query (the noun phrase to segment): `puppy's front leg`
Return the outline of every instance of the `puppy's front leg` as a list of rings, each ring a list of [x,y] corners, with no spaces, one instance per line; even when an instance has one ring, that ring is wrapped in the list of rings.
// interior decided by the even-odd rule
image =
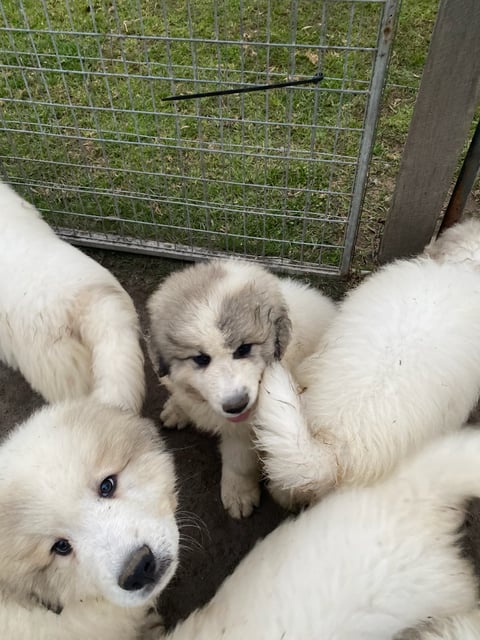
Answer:
[[[257,455],[252,443],[250,428],[241,426],[229,431],[222,431],[221,436],[220,448],[222,460],[221,496],[223,505],[232,517],[237,518],[248,517],[252,512],[254,507],[258,506],[260,498],[259,477],[259,464]]]

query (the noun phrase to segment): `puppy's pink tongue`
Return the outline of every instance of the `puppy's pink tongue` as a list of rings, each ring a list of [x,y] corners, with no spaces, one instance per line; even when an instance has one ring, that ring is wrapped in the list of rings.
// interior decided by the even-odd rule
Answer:
[[[248,410],[236,416],[227,419],[231,422],[235,422],[234,423],[245,421],[249,416],[251,412],[251,409],[248,409]]]

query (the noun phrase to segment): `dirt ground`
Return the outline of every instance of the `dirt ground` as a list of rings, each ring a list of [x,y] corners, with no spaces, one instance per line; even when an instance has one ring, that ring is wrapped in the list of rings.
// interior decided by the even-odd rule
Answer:
[[[180,498],[179,521],[183,542],[179,568],[176,575],[160,599],[159,606],[168,627],[185,617],[195,608],[206,603],[221,583],[253,545],[288,515],[274,503],[264,490],[260,506],[249,519],[235,521],[225,513],[220,500],[220,460],[215,439],[189,428],[180,431],[164,429],[162,432],[169,448],[174,454],[179,483]],[[145,328],[145,302],[162,278],[172,270],[182,268],[182,263],[142,256],[100,251],[87,252],[114,273],[133,297]],[[12,426],[28,417],[34,410],[42,405],[42,401],[29,387],[21,376],[0,364],[0,435],[6,433]],[[143,414],[159,424],[159,413],[167,395],[160,387],[147,358],[146,367],[148,391]],[[480,568],[480,510],[476,504],[470,508],[465,549]],[[331,278],[317,283],[325,292],[337,298],[342,295],[346,283]]]

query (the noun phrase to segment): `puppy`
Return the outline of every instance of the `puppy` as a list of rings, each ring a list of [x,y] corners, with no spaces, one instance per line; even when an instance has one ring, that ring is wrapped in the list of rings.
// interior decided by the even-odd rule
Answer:
[[[21,372],[33,388],[49,402],[78,398],[92,392],[98,401],[137,412],[142,408],[145,387],[142,351],[139,342],[139,323],[132,301],[113,275],[87,256],[58,238],[50,227],[42,220],[38,211],[19,196],[6,184],[0,183],[0,360]]]
[[[475,250],[480,250],[480,226],[479,222],[455,229],[455,235],[466,235],[469,245],[475,237],[474,250],[457,261],[457,252],[465,253],[456,240],[440,260],[428,256],[395,262],[373,274],[348,295],[322,340],[318,352],[299,366],[295,382],[278,363],[265,372],[256,418],[258,445],[265,454],[266,470],[273,484],[290,492],[292,502],[311,502],[339,484],[368,484],[390,471],[400,459],[421,446],[433,436],[462,426],[478,399],[480,388],[480,280]],[[446,233],[441,242],[446,249],[449,238]],[[300,396],[297,391],[297,381],[305,391]]]
[[[168,635],[168,640],[243,640],[247,638],[266,640],[390,640],[403,629],[417,625],[428,618],[454,615],[472,610],[477,600],[477,580],[459,545],[459,528],[463,519],[463,506],[469,496],[480,496],[480,431],[466,430],[439,438],[403,464],[388,478],[370,487],[339,490],[300,514],[296,520],[285,522],[257,545],[235,570],[206,607],[195,612]]]
[[[323,331],[336,312],[334,303],[314,289],[289,279],[280,279],[257,265],[236,260],[214,261],[197,264],[168,277],[148,301],[151,334],[150,347],[153,362],[171,395],[162,412],[161,419],[166,427],[182,427],[191,422],[199,428],[219,435],[222,460],[221,494],[223,505],[234,518],[248,516],[259,501],[259,471],[257,455],[252,444],[252,426],[259,387],[265,367],[275,360],[280,360],[293,373],[300,362],[314,350]]]
[[[172,460],[163,447],[151,422],[119,409],[98,406],[86,400],[44,408],[14,430],[0,448],[0,626],[2,640],[134,640],[141,631],[147,610],[172,577],[177,564],[178,534],[175,518],[176,498]]]

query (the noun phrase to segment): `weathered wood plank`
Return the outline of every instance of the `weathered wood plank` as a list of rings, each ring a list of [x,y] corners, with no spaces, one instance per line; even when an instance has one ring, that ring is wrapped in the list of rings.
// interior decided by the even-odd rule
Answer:
[[[411,255],[420,252],[433,235],[438,218],[442,211],[448,191],[480,97],[480,0],[441,0],[417,100],[404,150],[396,186],[386,224],[378,257],[380,262],[386,262],[394,258]]]

